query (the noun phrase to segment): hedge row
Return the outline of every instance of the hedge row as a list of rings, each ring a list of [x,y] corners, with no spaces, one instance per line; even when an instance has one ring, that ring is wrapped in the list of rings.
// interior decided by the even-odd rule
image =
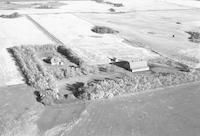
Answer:
[[[70,50],[72,49],[67,48],[64,46],[58,46],[57,49],[58,52],[63,55],[70,61],[76,64],[76,65],[81,66],[82,65],[84,61],[80,58],[78,56],[75,52],[74,54],[74,51]]]
[[[27,84],[34,87],[39,90],[44,90],[49,89],[54,90],[56,87],[55,80],[53,76],[46,72],[46,70],[42,63],[36,55],[36,54],[34,51],[33,47],[29,46],[25,46],[17,47],[18,46],[9,49],[10,52],[13,56],[23,75],[25,80]]]
[[[164,74],[160,73],[148,74],[122,74],[121,78],[112,79],[108,79],[88,82],[87,85],[77,89],[75,93],[80,95],[77,98],[90,100],[106,98],[111,98],[114,96],[116,96],[124,94],[129,94],[157,88],[161,88],[169,86],[177,85],[190,82],[199,81],[200,79],[200,71],[194,70],[191,72],[181,72]]]

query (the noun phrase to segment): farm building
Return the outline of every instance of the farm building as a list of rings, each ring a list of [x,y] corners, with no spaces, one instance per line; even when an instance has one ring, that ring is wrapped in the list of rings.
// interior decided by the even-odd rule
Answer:
[[[139,61],[133,61],[129,62],[130,66],[130,68],[132,71],[133,72],[144,71],[149,70],[149,68],[148,64],[146,60],[143,60]]]

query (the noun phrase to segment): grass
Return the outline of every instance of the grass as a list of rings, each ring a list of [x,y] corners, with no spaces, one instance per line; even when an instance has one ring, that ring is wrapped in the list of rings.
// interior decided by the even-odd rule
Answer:
[[[186,31],[186,34],[187,32],[190,36],[188,39],[192,42],[196,43],[200,43],[200,32],[198,32]]]
[[[3,136],[34,136],[39,135],[39,130],[36,123],[37,123],[37,120],[42,111],[42,107],[40,106],[32,106],[32,107],[20,114],[16,117],[11,117],[15,115],[13,115],[6,119],[3,116],[4,120],[2,122],[3,128],[1,125],[2,129],[0,132],[0,135]],[[10,114],[9,112],[8,114]]]

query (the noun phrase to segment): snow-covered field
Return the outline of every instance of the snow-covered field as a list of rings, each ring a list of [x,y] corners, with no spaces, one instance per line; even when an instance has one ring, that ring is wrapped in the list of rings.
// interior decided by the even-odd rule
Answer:
[[[197,0],[164,0],[165,2],[169,2],[169,3],[181,5],[185,6],[190,7],[200,8],[200,2]]]
[[[79,12],[85,12],[98,13],[96,12],[105,13],[109,13],[109,9],[111,8],[115,9],[116,12],[128,12],[138,10],[144,11],[147,10],[161,10],[166,9],[164,10],[183,9],[187,9],[191,7],[186,6],[188,2],[182,4],[177,0],[173,2],[169,1],[171,2],[167,2],[162,0],[133,0],[135,1],[127,0],[105,0],[105,2],[120,3],[124,4],[123,5],[122,7],[116,7],[112,5],[104,3],[98,3],[94,1],[60,1],[58,2],[62,5],[61,6],[51,9],[37,9],[35,8],[35,4],[45,4],[44,0],[41,2],[37,1],[21,2],[12,2],[12,4],[16,4],[17,5],[15,9],[13,10],[0,10],[0,14],[1,13],[7,14],[12,12],[16,12],[16,11],[23,14],[35,14],[54,13],[62,13],[66,12],[70,13]],[[193,0],[191,3],[189,0],[190,4],[194,4]],[[195,3],[195,5],[199,5],[197,4]]]
[[[11,19],[6,19],[0,18],[0,46],[1,44],[0,53],[0,86],[3,85],[11,85],[16,84],[23,83],[22,78],[20,74],[17,69],[12,57],[10,55],[7,50],[7,48],[15,46],[25,45],[36,44],[42,44],[53,43],[41,32],[28,20],[24,17],[19,17],[21,18]]]
[[[198,61],[200,61],[199,55],[193,55],[196,54],[200,54],[199,50],[200,48],[199,44],[190,42],[188,39],[189,35],[184,31],[197,31],[198,33],[200,27],[199,23],[200,19],[199,9],[188,7],[162,1],[164,7],[161,9],[155,7],[154,10],[140,10],[140,9],[132,12],[121,14],[99,14],[98,16],[90,13],[86,14],[77,13],[76,15],[81,18],[90,22],[97,25],[111,26],[116,30],[120,31],[120,36],[125,38],[129,40],[129,41],[133,46],[138,44],[142,46],[148,47],[158,52],[163,55],[194,67],[199,67],[199,63],[195,63]],[[129,1],[129,3],[135,4],[144,8],[149,8],[145,5],[149,3],[147,1],[146,4],[139,4],[140,2],[144,2],[147,0],[138,1],[140,0],[135,0],[133,1]],[[153,5],[152,3],[149,5],[156,6],[156,0],[154,0]],[[160,0],[157,0],[159,4]],[[167,3],[172,5],[166,5]],[[181,8],[179,10],[177,6]],[[190,51],[192,50],[196,53]],[[183,4],[185,1],[183,0]],[[195,60],[196,62],[192,62]]]
[[[127,11],[140,10],[144,11],[145,10],[163,10],[163,9],[167,10],[178,9],[183,9],[188,7],[184,6],[171,3],[168,3],[163,0],[104,0],[107,1],[115,3],[121,3],[125,6],[118,8],[116,8],[118,12],[119,11],[125,11],[123,12]]]
[[[58,8],[48,9],[36,9],[34,6],[35,3],[40,3],[44,4],[44,2],[40,2],[34,1],[36,2],[13,2],[13,3],[22,5],[26,4],[27,5],[34,5],[32,6],[28,6],[23,8],[19,8],[15,10],[0,10],[0,14],[1,13],[7,14],[13,12],[18,12],[22,14],[33,14],[38,13],[36,14],[52,13],[56,13],[71,12],[69,13],[78,12],[109,12],[109,8],[113,7],[112,6],[104,4],[101,4],[94,1],[59,1],[59,2],[64,4]],[[30,8],[27,8],[28,7]]]
[[[85,21],[80,19],[73,15],[69,14],[61,14],[57,15],[32,15],[31,17],[34,19],[40,24],[47,30],[60,40],[68,47],[72,48],[75,52],[87,62],[91,64],[102,64],[109,63],[111,58],[115,57],[119,59],[127,60],[131,60],[139,58],[142,59],[148,59],[156,56],[158,56],[153,53],[145,49],[131,46],[123,42],[123,39],[118,36],[119,35],[107,34],[97,34],[91,31],[91,29],[93,25]]]

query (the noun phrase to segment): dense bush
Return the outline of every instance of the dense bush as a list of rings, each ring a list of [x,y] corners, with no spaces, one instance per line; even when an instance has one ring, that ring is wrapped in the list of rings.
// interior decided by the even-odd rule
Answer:
[[[115,12],[115,9],[111,8],[108,10],[111,12]]]
[[[188,38],[191,42],[200,43],[200,32],[199,32],[185,31],[187,32],[185,33],[187,33],[191,36]]]
[[[102,3],[105,1],[103,0],[94,0],[95,2]]]
[[[48,73],[46,69],[42,64],[42,63],[38,57],[37,57],[35,52],[34,51],[33,47],[29,46],[22,46],[20,47],[14,47],[9,49],[9,51],[13,56],[23,75],[25,80],[28,85],[32,86],[38,90],[44,91],[48,90],[52,95],[55,95],[56,86],[54,77],[50,74]]]
[[[57,46],[52,44],[45,44],[41,46],[31,46],[34,48],[35,52],[52,52],[53,53],[57,51]]]
[[[78,65],[79,66],[81,66],[83,64],[83,60],[82,59],[78,57],[78,55],[71,50],[72,49],[67,48],[64,46],[58,46],[57,49],[58,52],[65,56],[66,56],[67,59],[72,62]]]
[[[115,7],[122,7],[125,6],[121,3],[115,3],[107,1],[101,0],[93,0],[98,3],[103,3],[111,5]]]
[[[17,18],[21,16],[16,12],[13,13],[8,15],[0,15],[0,17],[5,18]]]
[[[63,67],[51,67],[46,70],[51,74],[58,80],[66,79],[80,76],[85,75],[84,70],[83,72],[80,68],[76,67],[65,66]]]
[[[96,81],[92,81],[88,83],[83,87],[81,89],[77,89],[77,91],[81,91],[80,95],[82,95],[83,96],[78,96],[78,98],[89,99],[89,100],[94,99],[111,98],[114,96],[116,96],[124,94],[128,94],[142,91],[152,89],[164,87],[181,84],[190,82],[199,81],[200,79],[200,71],[192,70],[194,71],[188,72],[181,72],[165,74],[160,73],[148,74],[135,74],[137,73],[122,74],[120,78],[110,79],[100,80]],[[88,97],[83,97],[86,96]]]
[[[52,9],[54,7],[48,4],[41,4],[43,5],[39,5],[34,8],[41,9]]]
[[[107,4],[113,5],[115,7],[123,7],[123,4],[121,3],[116,3],[108,2],[104,2]]]
[[[96,33],[103,34],[110,34],[119,33],[119,32],[108,27],[102,26],[96,26],[94,27],[90,30]]]

